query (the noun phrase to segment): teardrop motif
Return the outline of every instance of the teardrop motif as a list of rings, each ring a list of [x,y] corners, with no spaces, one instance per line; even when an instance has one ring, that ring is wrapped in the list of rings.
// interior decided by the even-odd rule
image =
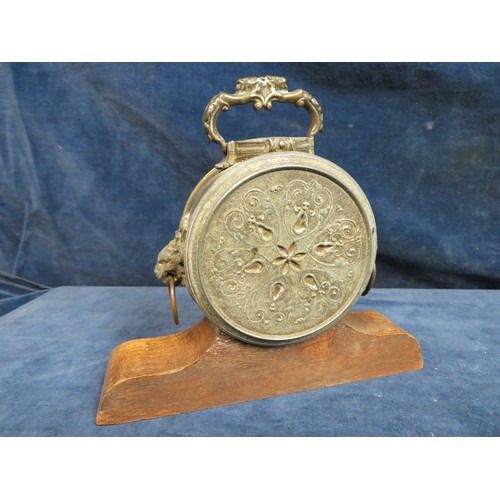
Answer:
[[[293,230],[295,234],[300,235],[301,235],[306,231],[307,227],[307,217],[304,211],[301,211],[295,223],[294,222]]]
[[[334,250],[334,246],[333,243],[329,242],[324,242],[322,243],[321,243],[316,246],[314,251],[316,255],[320,256],[324,256],[329,254],[330,253]]]
[[[267,242],[271,241],[273,237],[273,233],[271,229],[262,224],[257,224],[257,231],[259,235],[263,240]]]
[[[262,272],[264,266],[262,262],[257,260],[253,261],[249,265],[244,268],[244,273],[249,274],[258,274]]]
[[[275,301],[279,299],[279,298],[283,293],[285,288],[283,283],[278,282],[274,284],[272,288],[272,300]]]
[[[319,284],[316,279],[312,274],[307,274],[309,275],[306,275],[303,281],[304,285],[308,288],[313,291],[318,291],[319,289]]]

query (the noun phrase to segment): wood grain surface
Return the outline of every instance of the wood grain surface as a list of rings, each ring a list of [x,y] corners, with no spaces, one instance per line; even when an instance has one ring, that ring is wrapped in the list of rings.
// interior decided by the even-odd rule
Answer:
[[[382,315],[374,311],[350,312],[331,329],[307,341],[281,347],[258,347],[238,341],[219,331],[206,318],[188,330],[170,336],[132,340],[119,345],[112,351],[103,387],[96,420],[97,425],[117,424],[198,410],[380,377],[419,369],[423,367],[422,352],[417,340]]]

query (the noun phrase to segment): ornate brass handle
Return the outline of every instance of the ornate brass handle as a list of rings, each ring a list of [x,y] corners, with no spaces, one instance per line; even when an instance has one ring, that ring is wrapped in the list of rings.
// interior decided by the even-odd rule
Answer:
[[[323,116],[321,107],[316,99],[300,88],[289,93],[285,78],[273,76],[241,78],[237,82],[234,94],[222,92],[213,97],[205,109],[203,116],[203,126],[209,142],[214,142],[219,144],[224,155],[227,153],[227,143],[217,129],[216,122],[220,111],[226,111],[232,106],[244,104],[254,101],[254,110],[272,109],[272,101],[287,103],[293,103],[297,106],[304,107],[310,115],[310,125],[307,135],[312,137],[323,130]]]

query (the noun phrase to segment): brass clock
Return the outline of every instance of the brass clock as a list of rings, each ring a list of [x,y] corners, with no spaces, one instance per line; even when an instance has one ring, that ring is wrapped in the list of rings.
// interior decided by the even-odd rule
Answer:
[[[183,284],[209,320],[226,333],[243,341],[260,345],[282,345],[303,340],[326,330],[339,320],[374,283],[377,245],[376,224],[369,202],[356,181],[339,166],[314,154],[314,136],[323,129],[322,108],[309,93],[303,90],[288,91],[285,78],[268,76],[238,79],[235,94],[221,92],[209,102],[202,118],[209,141],[220,144],[224,158],[197,185],[188,200],[174,239],[160,252],[155,270],[157,277],[170,286],[174,319],[177,315],[174,286]],[[217,130],[216,123],[218,115],[232,106],[253,102],[255,109],[271,109],[273,101],[293,103],[306,109],[310,113],[311,123],[306,137],[272,137],[226,142]]]

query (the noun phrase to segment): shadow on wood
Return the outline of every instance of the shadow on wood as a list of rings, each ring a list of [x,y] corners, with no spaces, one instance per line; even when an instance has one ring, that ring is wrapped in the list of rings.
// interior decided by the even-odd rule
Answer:
[[[416,339],[376,311],[350,312],[331,329],[313,338],[300,343],[279,347],[258,347],[238,341],[221,332],[206,318],[188,330],[169,336],[134,340],[118,345],[111,354],[103,387],[96,420],[97,425],[117,424],[181,413],[374,378],[420,369],[423,365],[421,349]]]

